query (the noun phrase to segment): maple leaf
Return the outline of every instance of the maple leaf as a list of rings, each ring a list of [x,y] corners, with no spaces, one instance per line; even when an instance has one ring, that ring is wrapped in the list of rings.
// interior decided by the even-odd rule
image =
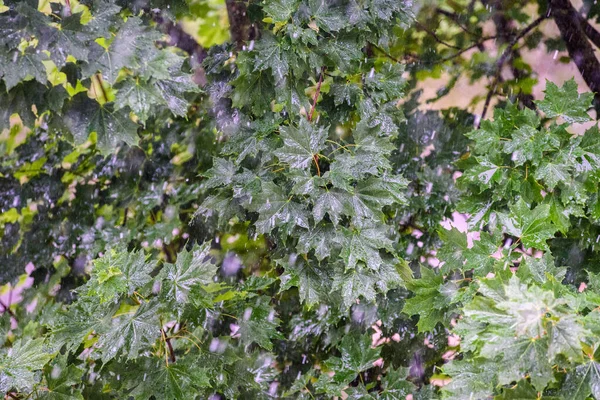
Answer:
[[[592,106],[593,94],[589,93],[578,94],[577,85],[574,79],[570,79],[560,88],[553,83],[547,80],[546,83],[545,96],[544,100],[535,101],[540,110],[544,112],[548,118],[561,117],[567,122],[572,123],[580,123],[589,121],[590,118],[586,111]]]
[[[280,132],[280,136],[283,141],[283,146],[275,151],[275,155],[283,162],[287,163],[293,168],[305,169],[311,165],[311,163],[316,162],[314,157],[322,150],[327,134],[327,127],[320,127],[316,129],[307,121],[301,119],[298,127],[290,126],[281,127]]]
[[[123,142],[132,145],[138,144],[138,134],[137,136],[138,125],[130,119],[126,108],[114,111],[110,105],[102,105],[82,94],[76,96],[77,101],[73,102],[64,115],[62,122],[71,134],[75,142],[79,144],[86,142],[90,134],[94,132],[97,134],[97,145],[100,150],[105,153],[113,152],[115,148]]]
[[[185,249],[179,253],[175,264],[166,263],[161,271],[159,277],[162,281],[162,292],[167,300],[174,302],[176,308],[182,308],[188,303],[190,291],[195,285],[207,285],[211,283],[216,272],[217,268],[210,254],[211,243],[207,242],[200,246],[196,245],[189,251]]]
[[[32,340],[24,341],[19,339],[10,347],[10,352],[0,355],[0,392],[6,393],[11,390],[25,391],[30,390],[36,382],[35,372],[41,370],[46,363],[52,359],[53,355],[47,348],[43,338],[39,338]]]
[[[555,226],[549,222],[550,210],[550,206],[546,204],[539,205],[532,210],[521,198],[519,201],[510,206],[510,214],[500,213],[498,218],[508,234],[520,238],[526,247],[532,247],[540,249],[548,249],[547,240],[552,238],[557,230]]]

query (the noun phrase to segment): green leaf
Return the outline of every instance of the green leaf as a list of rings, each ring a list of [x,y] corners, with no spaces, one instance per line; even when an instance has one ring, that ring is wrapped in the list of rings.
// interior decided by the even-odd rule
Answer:
[[[101,333],[105,332],[111,324],[111,319],[118,308],[118,305],[107,306],[106,304],[102,304],[94,298],[83,297],[69,307],[68,309],[57,314],[55,319],[50,323],[52,338],[59,347],[65,345],[67,350],[72,351],[76,349],[92,332]]]
[[[221,158],[216,158],[213,160],[213,164],[212,168],[203,175],[208,178],[205,184],[207,188],[215,188],[221,186],[226,186],[232,183],[237,170],[237,168],[234,163],[228,160]]]
[[[523,243],[526,247],[533,247],[539,249],[548,249],[547,240],[553,238],[557,228],[550,221],[550,206],[546,204],[539,205],[532,210],[521,198],[518,202],[510,206],[510,214],[499,213],[499,220],[507,233],[516,237],[520,238]]]
[[[161,291],[167,300],[174,303],[177,308],[182,309],[189,301],[189,296],[191,288],[197,285],[207,285],[212,283],[217,270],[215,263],[210,254],[211,243],[207,242],[200,246],[196,245],[189,251],[185,249],[179,253],[175,264],[166,263],[161,271],[159,277],[162,281],[162,286]]]
[[[81,24],[81,14],[77,13],[63,18],[60,25],[60,29],[46,29],[42,38],[41,48],[48,49],[50,57],[59,68],[63,67],[66,63],[68,56],[72,56],[79,61],[88,62],[89,46],[88,42],[91,37],[86,31],[85,27]]]
[[[533,385],[538,391],[542,391],[553,378],[552,366],[548,360],[548,342],[544,339],[516,339],[509,336],[505,336],[501,334],[487,337],[487,342],[481,350],[481,355],[491,360],[498,359],[498,380],[500,384],[506,384],[523,379],[529,376]]]
[[[560,88],[553,83],[547,80],[544,100],[535,102],[539,109],[545,113],[548,118],[562,117],[567,123],[582,123],[590,120],[587,110],[591,107],[593,97],[593,93],[586,93],[578,94],[577,85],[574,79],[570,79]]]
[[[121,294],[126,294],[130,296],[137,290],[148,283],[152,280],[150,274],[154,268],[154,263],[148,262],[146,256],[142,250],[136,253],[123,250],[118,250],[113,248],[108,250],[102,257],[93,261],[94,266],[92,278],[88,282],[83,290],[86,295],[92,297],[97,297],[101,303],[112,302]]]
[[[47,400],[83,400],[84,398],[77,386],[81,384],[84,371],[83,369],[73,364],[69,364],[66,356],[60,356],[52,363],[45,368],[44,375],[47,383],[47,387],[39,390],[36,394],[37,398]]]
[[[112,319],[111,324],[106,333],[100,335],[98,341],[101,351],[101,359],[105,363],[122,354],[128,359],[134,359],[138,357],[143,349],[149,349],[161,335],[161,328],[158,317],[158,306],[157,302],[150,302],[131,308],[126,308],[122,314],[117,313]]]
[[[286,48],[285,50],[282,43],[278,41],[276,37],[266,31],[264,36],[258,43],[255,50],[254,71],[264,71],[270,68],[275,82],[283,81],[289,73],[289,62]]]
[[[444,394],[444,398],[454,400],[462,400],[467,398],[480,399],[488,398],[493,392],[493,388],[495,385],[494,372],[497,366],[491,362],[480,359],[453,361],[444,365],[443,370],[444,374],[450,375],[452,379],[450,383],[442,388]]]
[[[370,271],[361,267],[357,267],[343,273],[338,273],[334,276],[333,287],[341,292],[342,297],[345,308],[349,308],[353,304],[355,304],[358,299],[362,297],[368,302],[374,301],[377,293],[375,287],[378,281],[378,277]]]
[[[359,262],[363,262],[367,267],[377,272],[384,262],[380,254],[380,250],[384,249],[394,253],[393,242],[389,239],[388,234],[385,228],[374,224],[366,224],[353,230],[343,229],[344,234],[342,246],[342,250],[340,256],[344,262],[346,270],[354,269]]]
[[[310,250],[314,250],[315,256],[319,262],[331,255],[332,251],[340,247],[340,242],[344,239],[341,239],[338,231],[330,224],[322,223],[306,231],[301,232],[299,236],[297,248],[298,251],[305,254],[310,252]]]
[[[382,378],[381,382],[383,390],[380,394],[380,400],[405,400],[408,395],[416,391],[416,386],[408,380],[409,369],[400,367],[396,369],[390,367],[387,371],[386,375]]]
[[[591,395],[595,398],[600,398],[600,363],[594,361],[590,361],[586,363],[579,365],[567,374],[564,385],[561,390],[562,398],[576,400],[585,400]]]
[[[557,321],[550,324],[548,332],[550,339],[548,355],[553,358],[560,354],[565,355],[568,359],[579,360],[582,358],[582,351],[581,342],[586,334],[588,333],[574,315],[564,315]]]
[[[283,263],[286,273],[279,277],[282,283],[281,290],[287,290],[292,287],[297,287],[299,292],[300,300],[310,307],[317,304],[324,299],[327,299],[330,295],[327,283],[322,277],[327,273],[313,263],[309,263],[299,259],[294,262]]]
[[[539,399],[538,395],[538,391],[525,380],[520,380],[515,387],[509,388],[503,388],[501,395],[494,397],[494,400],[535,400]]]
[[[165,359],[159,359],[148,357],[143,358],[138,364],[132,365],[129,372],[134,377],[127,382],[133,383],[134,387],[131,393],[135,398],[140,400],[155,397],[166,399],[184,399],[193,398],[199,395],[201,389],[210,386],[209,376],[207,368],[200,367],[194,362],[195,357],[189,357],[178,358],[176,363],[165,363]],[[140,379],[140,372],[144,378],[146,379]]]
[[[429,268],[421,266],[420,271],[421,277],[407,284],[408,288],[413,292],[414,296],[407,299],[402,312],[410,316],[419,315],[418,328],[419,332],[425,332],[432,331],[438,323],[446,323],[446,311],[448,303],[446,298],[440,292],[440,288],[444,280],[443,276],[437,275]]]
[[[283,146],[275,151],[275,155],[283,162],[289,164],[291,168],[306,169],[315,161],[315,158],[323,148],[327,134],[327,127],[314,128],[308,121],[301,119],[298,127],[290,126],[280,128],[280,136],[283,141]]]
[[[90,134],[94,132],[97,134],[97,146],[105,154],[113,152],[117,146],[124,142],[130,145],[134,145],[138,143],[138,134],[137,136],[138,125],[129,118],[128,112],[124,109],[114,111],[109,105],[102,106],[96,101],[86,98],[84,94],[80,94],[73,99],[75,99],[64,115],[63,122],[73,137],[76,144],[80,144],[86,142]]]
[[[317,195],[314,203],[312,212],[315,223],[321,222],[327,213],[332,222],[337,226],[342,215],[348,215],[348,208],[345,204],[347,194],[340,190],[334,188],[330,190],[319,190],[319,194]]]
[[[283,22],[287,21],[290,17],[297,9],[298,4],[298,0],[272,0],[266,1],[263,10],[272,18],[274,22]]]
[[[0,53],[0,64],[9,67],[3,69],[0,73],[4,80],[7,90],[11,90],[21,82],[25,80],[34,79],[40,83],[45,85],[47,81],[46,69],[42,63],[43,57],[34,50],[29,48],[22,52],[15,50],[6,54]]]
[[[309,0],[308,4],[313,17],[319,28],[324,30],[327,32],[333,32],[338,31],[345,27],[346,23],[347,23],[342,12],[341,7],[335,8],[330,6],[329,3],[319,0]]]
[[[259,197],[253,201],[253,209],[259,213],[259,217],[256,223],[258,233],[270,233],[276,226],[281,225],[289,232],[293,227],[298,226],[309,229],[308,214],[304,206],[300,203],[294,202],[291,197],[286,196],[282,188],[271,182],[262,182],[262,191]]]
[[[512,139],[508,141],[503,142],[504,146],[504,152],[511,155],[511,158],[516,166],[522,165],[527,161],[532,161],[534,165],[540,164],[543,158],[543,152],[549,149],[548,142],[548,136],[545,132],[541,132],[535,128],[527,125],[518,128],[512,135]]]
[[[273,349],[273,339],[283,339],[283,337],[277,329],[279,325],[280,321],[275,315],[275,310],[266,303],[264,297],[261,303],[249,308],[244,309],[242,313],[238,316],[237,322],[237,328],[232,333],[238,334],[241,342],[246,348],[254,342],[263,348],[270,351]]]
[[[20,339],[15,342],[10,349],[10,351],[0,356],[0,392],[5,393],[11,390],[24,391],[29,391],[37,382],[35,372],[41,370],[47,362],[53,358],[53,354],[48,349],[43,338],[39,338],[34,340],[29,340],[25,342]]]
[[[444,262],[443,270],[449,272],[455,269],[466,271],[473,269],[475,274],[480,276],[484,276],[491,271],[496,260],[491,256],[497,251],[499,246],[487,232],[481,232],[480,236],[480,240],[473,240],[471,248],[468,246],[467,235],[458,231],[455,227],[450,230],[439,230],[439,237],[443,240],[444,244],[440,249],[437,255],[440,260]]]
[[[172,73],[169,79],[155,80],[154,85],[166,104],[173,114],[177,116],[183,117],[187,115],[188,109],[191,103],[185,98],[186,93],[196,93],[201,92],[199,88],[192,80],[191,75],[179,72],[177,73]]]
[[[127,21],[119,30],[115,36],[106,47],[96,44],[92,46],[89,55],[90,63],[83,66],[84,77],[88,77],[98,72],[102,73],[108,83],[113,84],[116,80],[119,73],[122,68],[135,66],[135,56],[136,50],[143,42],[147,37],[141,24],[141,20],[136,17],[131,17]]]
[[[141,80],[139,79],[129,79],[125,81],[117,87],[118,91],[116,95],[115,104],[115,109],[119,110],[128,106],[139,118],[141,123],[145,123],[151,115],[151,111],[159,104],[164,103],[163,99],[155,86],[146,81]]]
[[[360,336],[352,335],[345,335],[338,347],[342,357],[331,357],[326,362],[327,365],[343,377],[351,377],[350,381],[346,380],[346,383],[350,383],[359,373],[367,370],[373,367],[373,363],[380,357],[381,348],[373,348],[371,345],[371,338],[367,335]],[[334,380],[340,381],[334,374]]]
[[[535,178],[539,180],[543,180],[546,184],[549,189],[554,189],[558,183],[562,182],[567,183],[570,179],[569,166],[562,164],[555,164],[551,162],[543,162],[537,169],[535,173]]]

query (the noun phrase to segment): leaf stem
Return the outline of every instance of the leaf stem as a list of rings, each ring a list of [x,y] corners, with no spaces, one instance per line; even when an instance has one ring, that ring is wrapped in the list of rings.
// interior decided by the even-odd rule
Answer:
[[[317,101],[320,94],[323,77],[325,70],[325,66],[321,67],[321,73],[320,73],[318,82],[315,94],[313,98],[313,103],[310,112],[308,116],[308,122],[312,122],[313,117],[316,106]]]
[[[313,160],[315,164],[317,170],[317,174],[320,178],[321,174],[321,173],[319,165],[318,158],[319,156],[316,154],[313,155]]]

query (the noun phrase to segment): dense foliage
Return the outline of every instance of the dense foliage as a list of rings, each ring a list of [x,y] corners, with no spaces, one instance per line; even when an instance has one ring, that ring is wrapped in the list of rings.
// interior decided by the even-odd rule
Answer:
[[[536,74],[520,61],[515,46],[553,14],[539,4],[539,19],[472,1],[417,5],[395,0],[143,1],[93,0],[0,0],[0,279],[6,283],[0,290],[0,391],[10,398],[79,399],[88,398],[179,399],[203,398],[504,399],[600,399],[600,271],[596,247],[600,233],[600,133],[596,125],[579,135],[570,130],[589,121],[594,94],[580,93],[573,79],[559,86],[548,81],[542,101],[531,96]],[[491,78],[485,110],[499,97],[492,119],[481,119],[462,109],[423,111],[418,84],[443,70],[454,75],[437,98],[445,97],[462,73],[474,80]],[[495,60],[483,51],[472,55],[488,21],[504,26],[497,13],[524,26],[505,33]],[[438,35],[436,9],[457,24]],[[560,42],[538,34],[527,45]],[[508,62],[514,78],[507,81],[500,72]]]

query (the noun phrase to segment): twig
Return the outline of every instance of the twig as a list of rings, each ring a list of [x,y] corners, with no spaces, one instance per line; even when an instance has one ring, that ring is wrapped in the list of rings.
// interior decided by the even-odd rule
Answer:
[[[72,12],[70,0],[66,0],[67,16],[71,16],[72,14]]]
[[[547,15],[542,15],[531,23],[513,38],[496,63],[496,72],[491,86],[488,92],[482,113],[476,128],[479,129],[481,122],[484,119],[488,109],[493,95],[500,80],[503,66],[513,52],[513,47],[517,44],[519,40],[525,36],[547,18]]]
[[[167,345],[171,362],[174,363],[176,362],[176,356],[175,356],[171,341],[171,338],[167,337],[166,332],[161,327],[161,334],[163,337]]]
[[[480,46],[484,43],[489,40],[495,39],[498,37],[496,36],[489,36],[491,37],[486,37],[475,43],[467,47],[463,48],[454,54],[450,56],[441,59],[440,61],[443,62],[449,61],[455,58],[472,49]]]
[[[459,16],[454,13],[444,10],[438,7],[437,9],[436,7],[436,12],[445,16],[454,21],[464,32],[469,34],[473,36],[480,36],[476,33],[471,31],[465,26],[461,23]]]
[[[313,116],[316,106],[317,101],[320,94],[321,87],[323,79],[323,75],[325,70],[325,67],[323,67],[322,66],[320,76],[319,74],[319,79],[316,90],[313,100],[313,103],[308,117],[308,121],[312,123]]]
[[[10,306],[7,306],[1,299],[0,301],[0,305],[3,309],[2,311],[7,313],[18,322],[18,319],[14,312],[10,309]]]
[[[419,28],[423,30],[433,37],[437,42],[447,47],[459,50],[462,48],[455,46],[446,42],[437,36],[437,34],[419,22],[417,20],[416,24]]]

